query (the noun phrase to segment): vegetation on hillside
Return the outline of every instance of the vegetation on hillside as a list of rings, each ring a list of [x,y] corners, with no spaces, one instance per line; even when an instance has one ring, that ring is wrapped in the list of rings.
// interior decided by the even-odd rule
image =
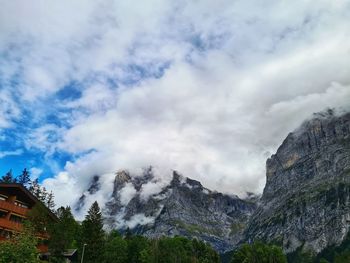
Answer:
[[[273,245],[268,245],[258,241],[251,244],[244,244],[233,254],[231,262],[232,263],[287,263],[287,259],[283,252],[281,248]]]

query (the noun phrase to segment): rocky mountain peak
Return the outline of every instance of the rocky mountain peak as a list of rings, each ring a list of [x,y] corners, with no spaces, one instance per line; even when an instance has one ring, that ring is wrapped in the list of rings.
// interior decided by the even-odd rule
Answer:
[[[319,252],[327,246],[340,244],[348,231],[350,226],[350,175],[350,113],[336,114],[332,111],[316,114],[309,120],[302,124],[300,128],[289,134],[275,154],[268,159],[266,165],[266,185],[261,200],[261,204],[252,217],[246,233],[247,239],[260,239],[281,244],[287,252],[295,251],[299,247],[312,251]]]
[[[88,190],[89,193],[92,194],[96,193],[100,188],[101,187],[99,182],[100,178],[98,175],[94,175],[92,179],[89,187]]]
[[[131,178],[128,171],[124,170],[122,170],[115,173],[115,183],[118,184],[123,184],[131,180]]]
[[[173,171],[173,176],[170,185],[173,187],[178,187],[185,186],[192,189],[192,188],[197,189],[203,190],[204,189],[202,185],[199,181],[194,180],[183,176],[176,171]]]
[[[128,171],[124,170],[122,170],[117,172],[116,171],[114,181],[113,194],[111,195],[116,196],[118,193],[118,191],[125,187],[125,184],[131,181],[131,176],[130,176]]]
[[[288,189],[293,189],[299,185],[311,180],[327,179],[326,176],[340,173],[339,168],[344,169],[343,164],[338,167],[332,167],[336,170],[331,171],[328,166],[332,161],[339,162],[332,156],[324,154],[329,151],[329,154],[339,154],[338,150],[341,152],[349,148],[350,120],[350,113],[345,114],[340,116],[334,115],[333,111],[328,111],[324,113],[315,114],[313,119],[307,121],[299,128],[294,132],[289,134],[275,154],[268,159],[266,165],[266,169],[267,181],[263,196],[266,200],[269,196],[274,196],[288,187]],[[301,169],[300,165],[304,165],[310,163],[309,170],[303,172],[299,171]],[[326,170],[320,171],[321,168]]]
[[[200,182],[183,176],[174,170],[170,178],[155,175],[151,167],[144,170],[142,174],[134,175],[122,170],[115,174],[113,186],[113,191],[105,204],[102,204],[106,229],[116,229],[123,231],[128,228],[133,232],[150,237],[159,237],[163,235],[173,236],[178,235],[186,236],[191,238],[196,237],[209,243],[219,251],[223,252],[231,249],[242,237],[243,231],[250,216],[256,208],[255,202],[242,200],[235,196],[231,196],[211,191],[203,186]],[[94,192],[84,191],[83,199],[90,195],[89,201],[100,192]],[[82,207],[82,203],[79,199],[80,207]]]

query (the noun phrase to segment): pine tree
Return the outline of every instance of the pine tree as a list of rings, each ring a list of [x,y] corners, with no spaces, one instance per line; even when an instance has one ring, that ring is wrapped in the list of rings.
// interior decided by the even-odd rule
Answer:
[[[56,214],[58,218],[58,222],[57,222],[49,227],[50,232],[49,249],[53,257],[62,260],[62,253],[67,249],[76,248],[76,241],[78,234],[79,228],[79,224],[75,220],[72,214],[70,206],[66,207],[61,207],[57,210]]]
[[[30,176],[29,172],[25,167],[24,169],[21,174],[22,175],[19,175],[17,179],[18,183],[23,184],[21,185],[27,186],[30,182]]]
[[[27,215],[28,216],[28,220],[31,224],[37,233],[45,233],[52,222],[52,220],[48,214],[46,208],[43,204],[38,202],[38,203],[33,206],[30,210]]]
[[[12,169],[10,169],[0,180],[0,182],[5,183],[16,183],[16,178],[14,178],[12,173]]]
[[[52,191],[49,193],[46,189],[45,187],[41,187],[39,183],[38,179],[34,179],[36,180],[30,182],[29,191],[39,200],[48,208],[52,211],[53,211],[55,207],[54,198]]]
[[[47,194],[46,202],[46,206],[52,211],[53,211],[55,207],[54,196],[52,192],[51,190],[51,192]]]
[[[127,228],[124,235],[126,240],[128,240],[132,238],[132,233],[129,227],[127,227]]]
[[[36,197],[40,200],[41,200],[42,192],[41,194],[41,189],[38,179],[34,179],[36,180],[30,182],[30,184],[29,191]]]
[[[48,193],[45,187],[41,187],[39,184],[40,193],[39,200],[47,206]]]
[[[98,203],[95,201],[90,208],[87,215],[86,215],[85,219],[82,223],[82,241],[87,244],[85,251],[84,262],[89,263],[103,262],[103,258],[105,245],[105,234],[103,228],[103,223],[102,214],[99,207]]]

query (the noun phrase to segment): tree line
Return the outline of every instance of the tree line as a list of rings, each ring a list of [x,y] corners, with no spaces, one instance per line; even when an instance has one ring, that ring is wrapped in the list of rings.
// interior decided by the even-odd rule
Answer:
[[[39,242],[47,242],[50,254],[49,262],[58,263],[62,263],[66,261],[62,253],[68,249],[76,248],[78,251],[78,257],[75,262],[80,262],[82,255],[83,248],[85,246],[83,263],[142,263],[219,263],[220,259],[218,253],[208,245],[196,239],[191,240],[183,237],[163,237],[156,239],[151,239],[137,235],[132,235],[128,230],[122,235],[117,231],[106,232],[103,227],[103,219],[101,211],[97,202],[94,202],[90,208],[84,220],[80,223],[75,220],[70,207],[60,207],[55,212],[58,218],[57,222],[52,222],[41,210],[42,206],[36,206],[30,211],[24,232],[14,236],[11,240],[4,242],[0,242],[0,263],[18,263],[20,262],[33,263],[43,262],[38,260],[39,255],[36,246]],[[41,241],[36,238],[34,233],[41,232],[45,230],[49,233],[50,239],[46,241]]]
[[[62,262],[62,251],[68,248],[77,247],[79,251],[79,259],[81,259],[82,253],[82,249],[85,243],[84,258],[84,263],[94,263],[98,262],[105,263],[176,263],[180,262],[185,263],[220,263],[219,254],[208,245],[195,239],[191,240],[183,237],[162,237],[158,239],[151,239],[137,235],[132,235],[128,230],[122,236],[118,231],[114,230],[108,233],[103,229],[103,217],[98,203],[94,202],[91,206],[81,225],[77,223],[72,215],[70,207],[62,207],[57,210],[57,214],[59,221],[51,231],[51,237],[49,247],[52,252],[52,260],[57,260],[54,262]]]

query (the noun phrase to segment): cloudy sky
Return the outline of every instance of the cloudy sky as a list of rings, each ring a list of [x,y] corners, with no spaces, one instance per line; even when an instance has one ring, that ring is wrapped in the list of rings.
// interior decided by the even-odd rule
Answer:
[[[295,1],[223,0],[210,1],[154,0],[141,1],[71,0],[48,1],[44,0],[0,0],[0,171],[3,175],[11,167],[16,175],[25,167],[46,186],[54,191],[57,204],[69,204],[80,195],[94,174],[104,174],[107,182],[120,168],[136,172],[150,165],[156,166],[161,177],[169,177],[174,169],[186,176],[199,180],[208,188],[241,195],[246,191],[262,192],[265,180],[265,160],[274,152],[287,134],[315,112],[331,107],[350,109],[350,1],[344,0]]]

